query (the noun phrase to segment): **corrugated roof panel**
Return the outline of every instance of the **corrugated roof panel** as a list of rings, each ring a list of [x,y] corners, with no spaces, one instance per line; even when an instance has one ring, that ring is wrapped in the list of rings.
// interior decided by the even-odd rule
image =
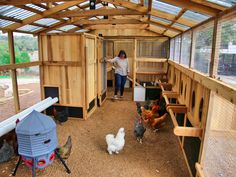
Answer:
[[[131,2],[138,4],[140,3],[140,0],[131,0]]]
[[[62,18],[65,20],[69,20],[70,19],[66,17]]]
[[[85,2],[79,4],[80,8],[81,7],[85,5],[88,5],[89,3],[89,1],[85,1]]]
[[[236,5],[236,0],[208,0],[206,1],[210,2],[221,5],[226,7],[230,7],[234,5],[235,3]]]
[[[62,33],[62,31],[56,30],[52,30],[52,31],[47,32],[49,33]]]
[[[88,32],[90,30],[86,29],[81,29],[76,31],[78,33]]]
[[[6,11],[2,14],[0,14],[8,17],[13,17],[20,20],[23,20],[36,14],[34,13],[23,9],[17,8],[12,8],[11,10],[6,12]]]
[[[78,26],[72,25],[68,25],[58,28],[58,30],[67,31],[77,27]]]
[[[17,29],[18,30],[29,32],[34,32],[43,28],[41,27],[30,25],[26,25],[24,26],[23,26]]]
[[[0,15],[3,15],[8,12],[14,9],[16,9],[16,7],[10,6],[0,6]]]
[[[6,20],[0,19],[0,27],[5,27],[10,25],[14,23],[14,22]]]
[[[97,4],[96,5],[96,9],[98,9],[104,7],[101,3]]]
[[[154,9],[161,10],[159,11],[164,11],[164,12],[176,15],[180,12],[182,8],[166,3],[158,1],[159,0],[153,0],[152,7]]]
[[[171,24],[171,22],[172,21],[168,20],[154,16],[151,16],[151,19],[155,21],[162,22],[167,24]]]
[[[38,10],[42,12],[46,10],[47,9],[45,9],[33,4],[26,4],[27,7],[30,7],[34,9]]]
[[[189,29],[190,27],[177,23],[175,23],[174,22],[173,27],[177,27],[181,28],[185,30]]]
[[[211,17],[206,15],[205,15],[189,10],[188,10],[181,16],[183,17],[197,22],[201,22],[206,20],[207,19]]]
[[[97,18],[95,17],[91,17],[93,18],[89,18],[89,20],[97,20]]]
[[[73,6],[67,9],[71,10],[80,9],[77,7],[79,6]]]
[[[54,24],[59,22],[60,21],[52,18],[45,18],[35,21],[36,24],[47,25],[45,26],[50,26]]]

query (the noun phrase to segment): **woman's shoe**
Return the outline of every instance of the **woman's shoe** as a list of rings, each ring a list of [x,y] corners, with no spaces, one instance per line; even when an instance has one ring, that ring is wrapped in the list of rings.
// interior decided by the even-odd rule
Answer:
[[[119,98],[117,97],[119,96],[115,95],[114,94],[113,99],[117,100]]]

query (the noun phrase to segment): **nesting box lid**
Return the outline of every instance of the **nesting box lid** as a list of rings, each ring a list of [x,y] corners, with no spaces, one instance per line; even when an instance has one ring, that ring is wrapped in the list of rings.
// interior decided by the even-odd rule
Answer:
[[[18,123],[16,127],[16,132],[17,134],[34,135],[39,133],[42,134],[46,133],[56,128],[56,125],[52,118],[36,111],[34,109],[30,114],[26,116],[23,120]]]

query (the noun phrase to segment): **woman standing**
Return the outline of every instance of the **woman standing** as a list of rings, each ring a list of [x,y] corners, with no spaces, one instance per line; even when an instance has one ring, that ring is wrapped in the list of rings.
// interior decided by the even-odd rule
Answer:
[[[126,82],[127,76],[129,73],[129,65],[127,56],[124,50],[120,50],[118,57],[116,57],[112,59],[106,59],[107,62],[114,63],[116,68],[115,69],[115,88],[114,99],[118,99],[118,92],[120,92],[120,98],[123,98],[124,87]]]

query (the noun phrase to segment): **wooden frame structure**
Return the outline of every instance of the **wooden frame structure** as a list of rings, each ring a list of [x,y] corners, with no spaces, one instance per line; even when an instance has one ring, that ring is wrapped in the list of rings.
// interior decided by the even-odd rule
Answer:
[[[41,89],[41,93],[44,94],[44,87],[51,86],[58,86],[60,94],[59,98],[62,102],[56,106],[62,106],[81,107],[84,118],[88,117],[95,109],[97,105],[97,97],[101,105],[103,100],[101,98],[104,93],[101,86],[101,78],[95,76],[95,73],[101,73],[101,67],[98,61],[103,55],[101,52],[103,39],[90,34],[75,34],[76,30],[87,29],[93,34],[101,34],[109,38],[104,45],[111,50],[106,50],[106,56],[114,56],[119,47],[116,47],[121,43],[129,43],[131,47],[132,69],[133,81],[135,81],[141,77],[145,80],[168,80],[168,83],[160,82],[160,86],[163,91],[163,96],[166,101],[168,110],[174,125],[174,134],[180,136],[179,141],[191,175],[193,176],[192,167],[189,163],[185,144],[189,137],[197,138],[200,143],[198,157],[196,165],[197,176],[204,176],[200,162],[202,153],[210,93],[211,91],[215,91],[221,96],[232,103],[236,105],[236,89],[215,79],[216,70],[218,61],[219,46],[217,46],[220,37],[219,22],[223,19],[231,18],[236,13],[236,5],[230,8],[207,1],[198,0],[186,1],[163,0],[163,2],[180,7],[182,9],[175,15],[153,8],[153,2],[149,1],[148,6],[145,6],[144,0],[137,4],[129,1],[98,0],[97,5],[104,1],[113,5],[113,8],[102,7],[94,11],[86,10],[88,4],[82,5],[80,4],[87,2],[83,0],[79,1],[65,0],[64,4],[57,4],[55,0],[24,0],[20,1],[14,0],[0,0],[0,5],[9,5],[35,13],[35,14],[22,20],[4,15],[0,15],[0,19],[15,23],[0,28],[4,32],[8,32],[9,48],[11,60],[11,64],[0,66],[0,70],[10,70],[12,75],[12,80],[15,108],[16,112],[20,110],[18,90],[17,88],[16,69],[31,66],[40,66]],[[181,59],[179,63],[163,58],[155,59],[144,57],[137,57],[138,43],[141,37],[153,36],[158,37],[175,37],[189,31],[206,24],[210,22],[214,22],[213,31],[212,51],[209,77],[191,68],[191,62],[193,59],[193,53],[195,37],[193,32],[191,39],[191,54],[189,68],[180,65]],[[20,32],[39,35],[39,39],[40,61],[27,63],[15,64],[13,32]],[[46,47],[49,44],[52,37],[65,38],[69,36],[64,42],[78,37],[80,41],[78,46],[78,51],[71,46],[70,50],[66,52],[65,47],[60,46]],[[200,23],[196,21],[185,18],[184,15],[188,10],[192,10],[202,14],[210,15],[210,18]],[[137,70],[139,63],[145,63],[153,65],[156,69],[158,65],[166,67],[162,72],[151,72]],[[51,18],[59,21],[51,25],[36,23],[38,19]],[[73,100],[71,94],[77,92],[73,88],[79,88],[82,97],[77,99],[79,102]],[[35,31],[25,31],[20,28],[27,25],[31,25],[41,28]],[[64,51],[64,58],[58,57],[54,58],[58,51],[54,51],[57,47]],[[26,6],[27,3],[32,3],[36,6],[44,9],[43,12],[34,8]],[[75,78],[74,82],[68,79],[72,74],[76,72],[81,79]],[[162,21],[156,21],[151,16],[171,21],[168,25]],[[97,16],[109,14],[109,19],[105,20],[97,18]],[[60,28],[74,24],[74,28],[65,31]],[[92,42],[94,51],[93,56],[87,51]],[[178,114],[184,114],[182,125],[178,122]],[[63,34],[44,34],[54,30],[58,30],[55,32],[63,32]],[[65,79],[66,83],[61,83],[57,77],[61,75]],[[202,98],[204,99],[200,119],[198,110],[201,106]],[[92,110],[90,103],[95,100]],[[70,10],[71,7],[79,7],[74,10]],[[81,57],[77,54],[75,53],[81,51]],[[172,102],[173,99],[177,100],[177,104]],[[123,9],[115,8],[118,6],[125,8]],[[59,38],[57,42],[64,43]],[[87,70],[93,70],[92,74]],[[133,82],[133,88],[137,83]],[[76,56],[65,56],[70,54]],[[182,25],[188,28],[179,27]],[[78,84],[84,85],[81,88]],[[42,4],[44,1],[48,5]],[[109,66],[107,70],[112,70]],[[96,52],[96,46],[99,46]],[[181,24],[176,26],[176,23]]]

